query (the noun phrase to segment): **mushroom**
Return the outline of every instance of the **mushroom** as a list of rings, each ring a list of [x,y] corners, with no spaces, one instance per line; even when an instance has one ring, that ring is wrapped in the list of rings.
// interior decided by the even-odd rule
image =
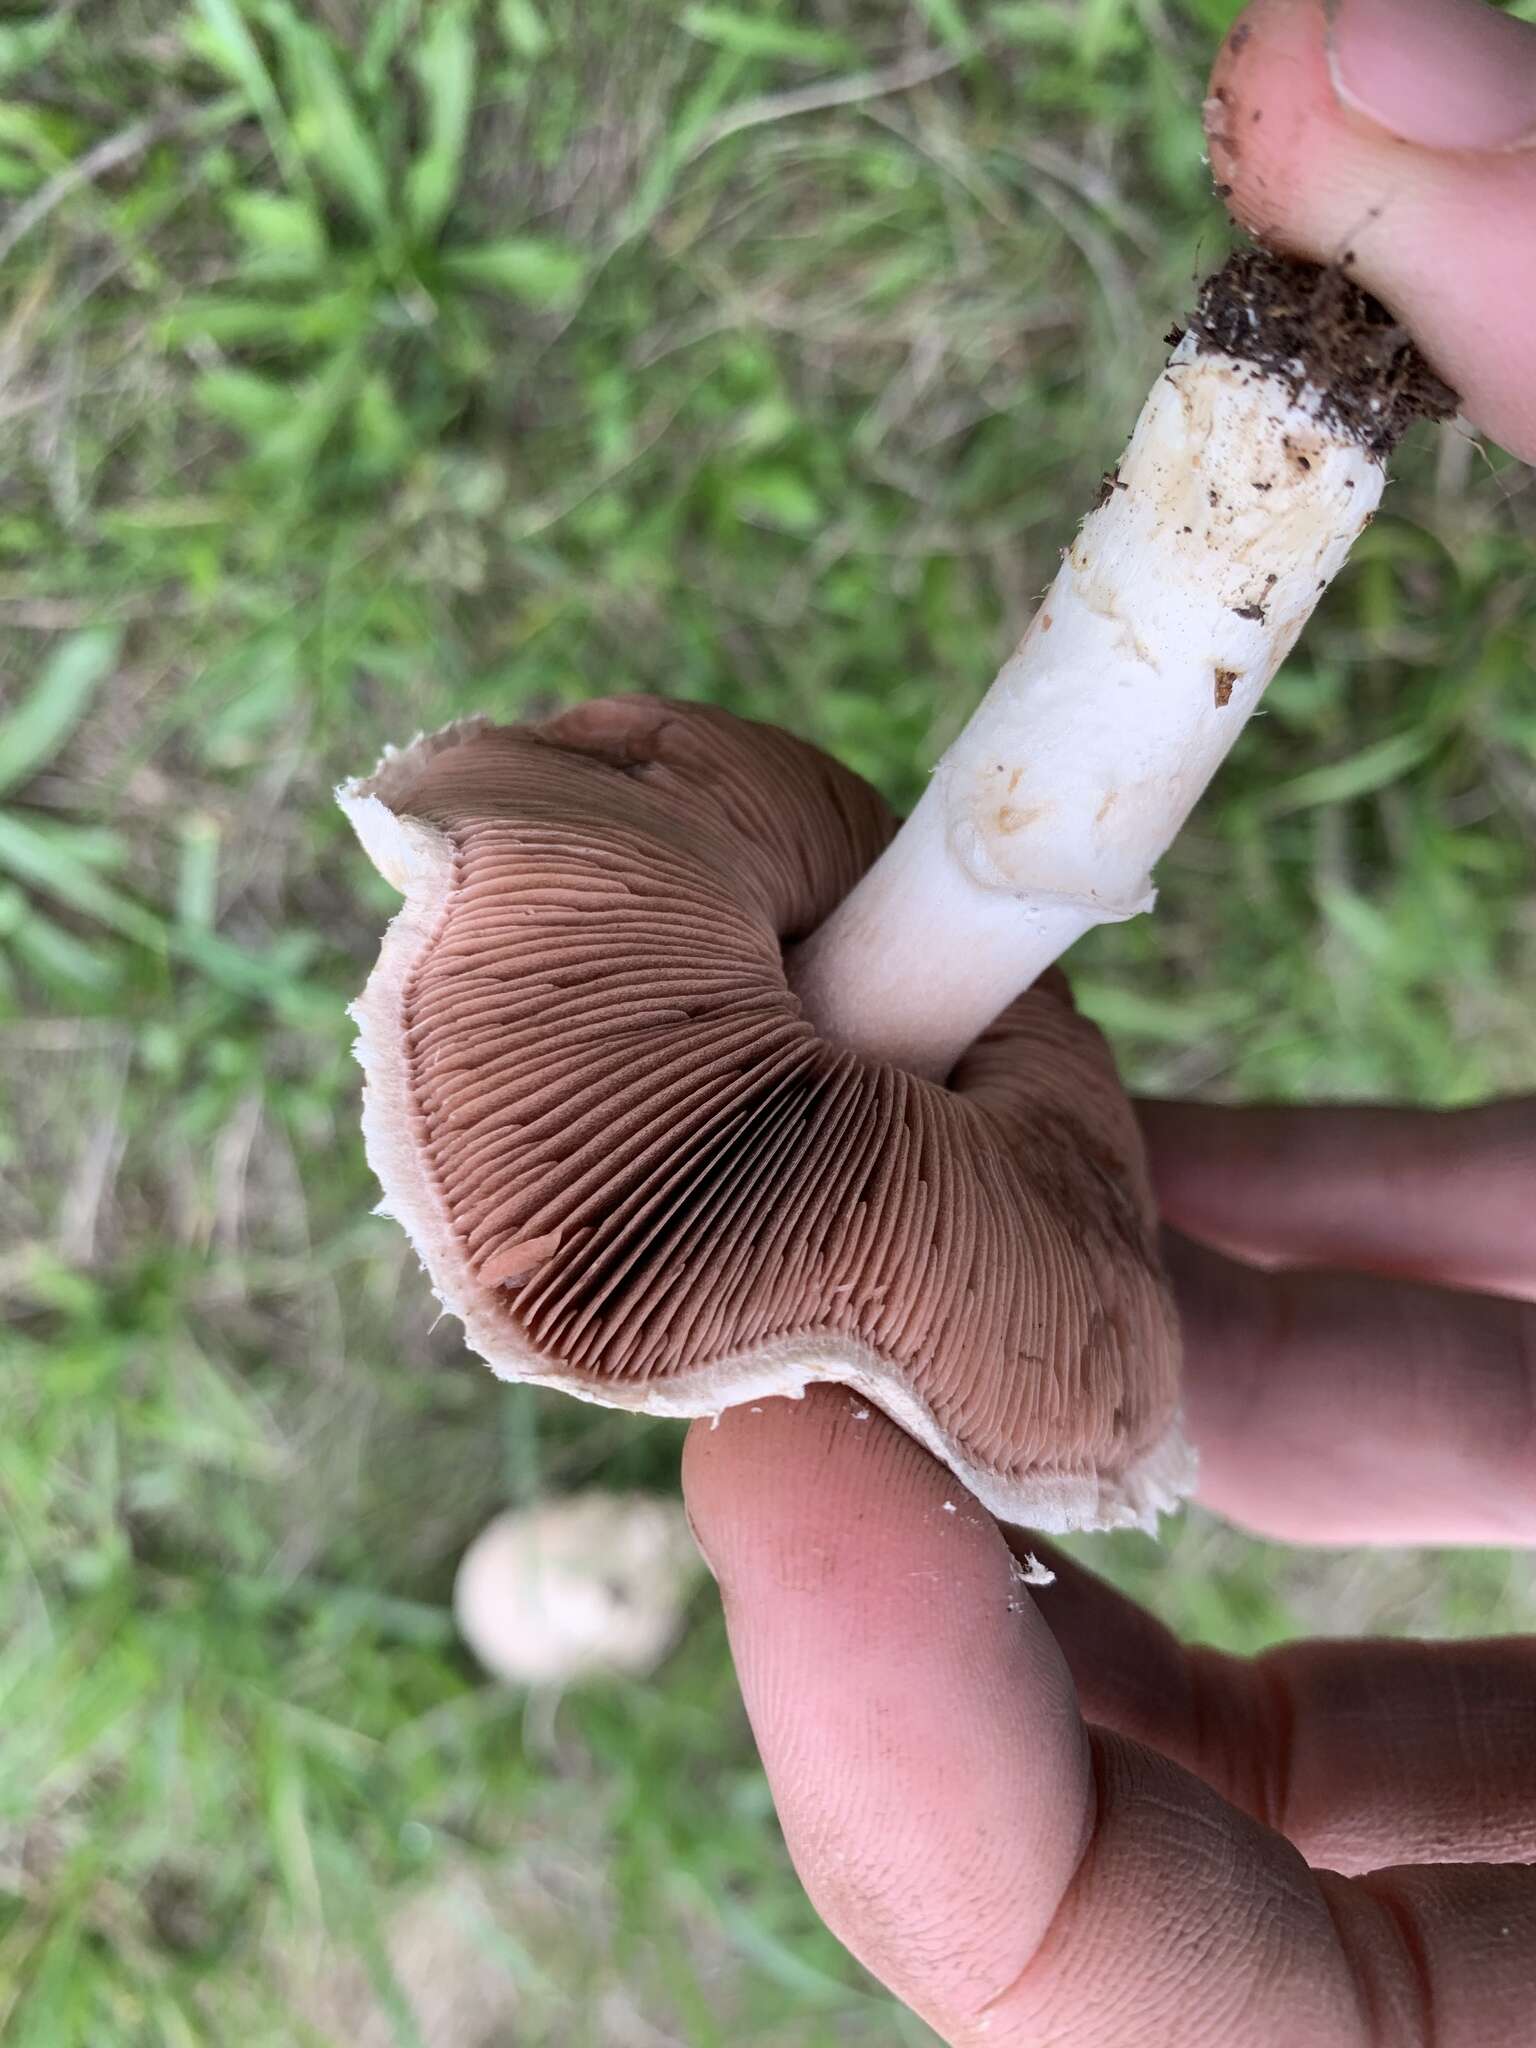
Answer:
[[[373,860],[407,897],[356,1012],[370,1161],[444,1303],[497,1372],[649,1412],[692,1416],[833,1379],[868,1397],[944,1460],[994,1514],[1048,1530],[1154,1522],[1193,1482],[1177,1415],[1178,1346],[1137,1134],[1103,1046],[1049,965],[1090,926],[1149,906],[1151,873],[1380,498],[1385,457],[1409,421],[1453,402],[1388,313],[1338,274],[1248,251],[1214,278],[1026,635],[899,835],[872,790],[791,737],[698,707],[615,698],[525,730],[471,721],[395,754],[340,796]]]
[[[481,1664],[504,1683],[527,1686],[565,1684],[602,1676],[645,1676],[657,1667],[680,1633],[686,1600],[699,1571],[699,1557],[680,1505],[643,1494],[590,1490],[504,1511],[489,1523],[465,1551],[454,1581],[454,1610],[460,1633]]]
[[[657,1414],[700,1415],[833,1379],[875,1403],[935,1451],[996,1514],[1046,1529],[1148,1522],[1186,1491],[1191,1465],[1176,1424],[1178,1337],[1156,1259],[1153,1209],[1134,1125],[1103,1042],[1054,975],[1007,1009],[958,1061],[947,1087],[820,1035],[790,983],[785,951],[822,923],[892,836],[893,820],[870,787],[804,742],[712,709],[636,697],[594,702],[530,729],[469,722],[394,754],[341,798],[370,856],[406,898],[355,1013],[366,1080],[364,1128],[369,1160],[444,1303],[498,1374]]]

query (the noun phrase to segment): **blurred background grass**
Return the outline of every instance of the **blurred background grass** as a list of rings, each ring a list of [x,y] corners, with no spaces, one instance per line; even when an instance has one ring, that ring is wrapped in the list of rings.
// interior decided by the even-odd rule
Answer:
[[[1161,334],[1228,242],[1202,160],[1197,108],[1228,0],[819,0],[811,6],[544,0],[60,0],[0,20],[0,1278],[5,1322],[0,1439],[0,2029],[17,2048],[264,2042],[466,2048],[926,2040],[845,1958],[801,1901],[774,1831],[709,1597],[659,1679],[532,1702],[485,1688],[455,1645],[443,1600],[459,1549],[497,1504],[587,1482],[673,1486],[680,1431],[497,1386],[441,1326],[396,1229],[371,1216],[346,1015],[391,908],[328,798],[385,744],[474,708],[510,717],[624,687],[712,700],[793,726],[909,801],[1044,587],[1159,362]],[[1455,427],[1418,439],[1379,519],[1164,874],[1160,915],[1085,944],[1075,972],[1137,1084],[1213,1094],[1463,1100],[1530,1080],[1536,961],[1536,498],[1531,476]],[[1181,1627],[1241,1649],[1307,1630],[1487,1631],[1532,1619],[1531,1570],[1502,1556],[1306,1556],[1264,1548],[1191,1514],[1160,1549],[1139,1538],[1082,1547]]]

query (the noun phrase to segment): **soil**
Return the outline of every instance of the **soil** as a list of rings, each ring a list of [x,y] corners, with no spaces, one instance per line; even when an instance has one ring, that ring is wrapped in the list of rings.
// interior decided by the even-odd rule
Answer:
[[[1384,460],[1417,418],[1445,419],[1457,412],[1457,396],[1433,371],[1406,330],[1384,306],[1349,277],[1347,255],[1342,266],[1322,266],[1255,248],[1236,252],[1204,285],[1189,326],[1202,350],[1217,351],[1254,364],[1282,380],[1296,397],[1308,386],[1321,395],[1321,417]]]

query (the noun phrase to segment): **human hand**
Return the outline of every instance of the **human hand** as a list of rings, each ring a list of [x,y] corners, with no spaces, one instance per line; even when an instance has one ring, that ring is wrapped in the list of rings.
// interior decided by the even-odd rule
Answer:
[[[1024,1538],[998,1529],[932,1460],[884,1419],[829,1388],[694,1427],[683,1472],[691,1517],[721,1587],[740,1679],[791,1852],[816,1906],[851,1949],[951,2042],[1136,2048],[1518,2048],[1536,2036],[1536,1642],[1299,1644],[1248,1663],[1177,1644],[1157,1623],[1073,1565],[1033,1598],[1016,1575]],[[1209,1506],[1268,1535],[1318,1542],[1536,1542],[1536,1099],[1443,1118],[1391,1111],[1239,1111],[1147,1104],[1143,1114],[1185,1326],[1187,1411]],[[1480,427],[1529,460],[1536,451],[1536,33],[1462,0],[1339,0],[1326,25],[1320,0],[1257,0],[1229,38],[1212,82],[1212,164],[1237,216],[1285,248],[1350,265],[1409,325]]]
[[[994,1525],[942,1467],[879,1415],[832,1387],[693,1427],[683,1468],[690,1516],[721,1587],[739,1678],[793,1858],[815,1904],[846,1945],[950,2042],[1133,2048],[1522,2048],[1536,2020],[1536,1641],[1296,1643],[1249,1662],[1179,1645],[1159,1624],[1081,1569],[1052,1556],[1057,1583],[1029,1597],[1013,1560],[1041,1547]],[[1146,1107],[1154,1169],[1169,1213],[1264,1266],[1185,1244],[1173,1260],[1186,1329],[1188,1418],[1203,1458],[1202,1497],[1248,1526],[1319,1542],[1536,1540],[1536,1099],[1457,1115]]]
[[[1459,392],[1472,423],[1526,461],[1536,460],[1536,126],[1536,28],[1473,0],[1255,0],[1230,32],[1213,72],[1205,113],[1212,170],[1234,216],[1264,241],[1320,262],[1352,260],[1350,272],[1397,312],[1440,374]]]

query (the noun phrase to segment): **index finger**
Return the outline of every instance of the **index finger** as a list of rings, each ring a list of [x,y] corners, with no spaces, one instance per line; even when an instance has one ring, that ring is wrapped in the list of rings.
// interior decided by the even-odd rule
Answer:
[[[1218,1512],[1258,1532],[1299,1543],[1431,1543],[1523,1545],[1536,1541],[1536,1304],[1360,1274],[1311,1269],[1257,1270],[1168,1232],[1164,1244],[1184,1332],[1184,1411],[1200,1457],[1198,1497]]]
[[[690,1514],[721,1588],[743,1691],[792,1856],[817,1908],[851,1949],[951,2042],[1010,2048],[1045,2042],[1065,2048],[1383,2048],[1435,2037],[1441,2048],[1519,2040],[1532,2002],[1536,1875],[1501,1866],[1420,1868],[1349,1880],[1312,1872],[1284,1839],[1228,1806],[1196,1778],[1136,1743],[1084,1725],[1061,1653],[1019,1583],[1001,1534],[935,1462],[882,1418],[828,1388],[797,1404],[767,1402],[691,1431],[684,1466]]]
[[[1491,1101],[1466,1110],[1438,1111],[1382,1105],[1238,1106],[1146,1099],[1136,1104],[1163,1221],[1207,1245],[1261,1266],[1315,1266],[1408,1277],[1454,1287],[1536,1299],[1536,1096]]]
[[[1443,1113],[1370,1106],[1235,1108],[1148,1100],[1138,1105],[1157,1196],[1166,1224],[1165,1254],[1182,1313],[1186,1413],[1201,1455],[1200,1494],[1208,1505],[1256,1530],[1301,1542],[1536,1542],[1536,1100],[1525,1098]]]

